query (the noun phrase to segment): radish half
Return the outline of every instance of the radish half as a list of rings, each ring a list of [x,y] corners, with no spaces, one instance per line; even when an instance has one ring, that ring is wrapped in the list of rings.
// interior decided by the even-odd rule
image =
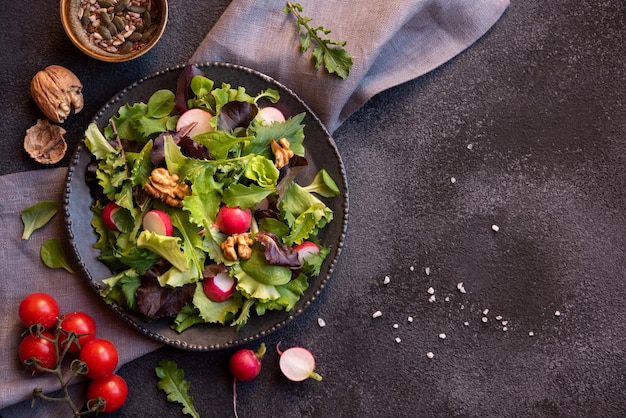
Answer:
[[[235,290],[236,282],[235,278],[230,276],[227,272],[222,272],[212,277],[205,278],[202,282],[204,293],[211,301],[218,302],[223,302],[230,298],[234,291]]]
[[[312,256],[319,253],[320,249],[318,245],[310,241],[305,241],[300,244],[294,246],[294,250],[298,253],[298,257],[301,263],[303,263],[307,260]]]
[[[268,106],[259,109],[257,116],[261,121],[262,124],[268,126],[275,122],[279,122],[281,123],[286,121],[284,114],[278,109],[274,107]]]
[[[293,347],[281,352],[277,344],[277,350],[280,356],[279,365],[281,371],[289,380],[299,382],[311,378],[320,381],[322,380],[322,376],[315,372],[315,361],[314,357],[310,351],[302,347]]]
[[[171,236],[173,233],[173,228],[171,220],[169,216],[166,212],[159,210],[156,209],[148,211],[143,217],[142,220],[142,225],[144,230],[149,231],[155,233],[159,235],[167,236]]]
[[[118,231],[119,230],[113,219],[114,214],[122,208],[114,202],[108,202],[103,209],[102,214],[103,221],[106,227],[114,231]]]
[[[176,125],[176,130],[179,131],[185,127],[195,123],[195,126],[186,135],[192,138],[197,135],[212,131],[215,129],[210,122],[213,117],[212,114],[202,109],[195,108],[188,110],[181,115]]]

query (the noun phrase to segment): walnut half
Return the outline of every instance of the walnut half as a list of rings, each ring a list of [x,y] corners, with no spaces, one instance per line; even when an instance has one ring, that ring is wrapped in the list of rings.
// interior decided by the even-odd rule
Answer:
[[[149,178],[150,182],[143,185],[147,193],[156,198],[173,207],[182,207],[183,203],[183,198],[191,194],[191,190],[187,184],[183,182],[179,182],[179,177],[175,174],[170,174],[166,168],[156,168],[151,173]]]
[[[46,119],[38,119],[37,124],[27,129],[24,141],[24,147],[31,157],[38,162],[46,164],[53,164],[59,162],[65,155],[67,148],[67,144],[63,136],[66,132],[63,128],[52,124]]]
[[[77,113],[81,111],[84,104],[82,92],[82,84],[75,74],[66,68],[58,65],[51,65],[40,71],[33,77],[30,87],[31,96],[47,118],[57,123],[63,123],[69,115]]]

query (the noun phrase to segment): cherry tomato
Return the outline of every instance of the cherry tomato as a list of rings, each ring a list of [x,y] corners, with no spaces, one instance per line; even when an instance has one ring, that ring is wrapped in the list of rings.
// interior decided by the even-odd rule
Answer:
[[[54,341],[53,343],[54,337],[50,332],[43,332],[40,337],[39,335],[27,334],[22,340],[18,349],[18,354],[21,362],[26,366],[27,370],[39,373],[43,371],[37,369],[31,362],[35,362],[40,366],[44,368],[51,369],[55,367],[57,361]]]
[[[96,338],[86,343],[80,351],[79,358],[82,361],[86,364],[88,369],[87,376],[93,379],[102,379],[113,374],[118,363],[118,352],[114,344],[107,340]]]
[[[35,324],[41,324],[45,330],[51,329],[55,325],[60,314],[59,306],[56,300],[51,295],[40,292],[28,294],[21,302],[18,311],[21,322],[27,327],[29,327]]]
[[[85,312],[76,311],[65,314],[62,318],[61,329],[65,332],[61,332],[59,336],[60,347],[65,348],[68,333],[72,332],[79,335],[78,340],[73,342],[68,351],[76,353],[80,351],[80,348],[85,346],[86,343],[94,339],[96,335],[96,324],[93,318]]]
[[[99,409],[100,412],[110,412],[119,409],[126,401],[128,394],[128,388],[124,379],[118,375],[113,374],[103,379],[92,380],[87,389],[88,407],[93,406],[93,401],[98,398],[102,398],[105,402],[104,406]]]

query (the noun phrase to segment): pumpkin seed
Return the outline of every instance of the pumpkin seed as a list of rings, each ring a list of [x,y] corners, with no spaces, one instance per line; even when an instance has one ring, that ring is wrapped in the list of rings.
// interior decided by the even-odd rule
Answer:
[[[123,31],[125,27],[125,24],[123,20],[119,16],[115,16],[112,21],[118,31],[119,32]]]
[[[121,12],[125,10],[128,6],[129,4],[129,0],[120,0],[115,4],[114,8],[114,12]]]
[[[99,32],[103,38],[104,39],[109,42],[112,38],[112,36],[110,32],[107,27],[101,25],[99,28]]]
[[[110,2],[105,0],[101,0],[97,2],[101,8],[106,8],[113,7],[113,4]]]
[[[152,19],[150,13],[147,11],[142,14],[142,22],[144,27],[147,28],[151,27],[152,25]]]
[[[133,32],[127,39],[129,41],[134,42],[138,41],[142,38],[142,34],[137,32]]]
[[[112,36],[116,36],[118,33],[117,27],[112,23],[109,23],[107,26],[108,29]]]
[[[134,42],[126,41],[119,47],[119,53],[124,54],[128,53],[132,49],[133,43]]]
[[[135,32],[143,33],[144,32],[144,28],[143,24],[140,23],[136,25]]]
[[[109,15],[105,12],[101,12],[99,15],[101,23],[102,24],[106,26],[108,26],[111,22]]]
[[[143,33],[141,38],[139,41],[139,42],[144,43],[148,42],[157,28],[155,24],[154,26],[150,27],[148,30]]]
[[[129,5],[127,8],[128,11],[141,14],[147,11],[146,7],[137,5]]]

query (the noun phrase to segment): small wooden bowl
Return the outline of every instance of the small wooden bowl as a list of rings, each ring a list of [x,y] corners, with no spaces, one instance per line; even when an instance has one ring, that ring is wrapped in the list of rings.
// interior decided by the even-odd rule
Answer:
[[[151,0],[152,16],[158,17],[158,21],[153,17],[151,33],[145,40],[132,42],[127,38],[127,42],[133,45],[129,53],[120,51],[123,44],[113,46],[111,41],[109,46],[117,48],[119,51],[108,51],[96,45],[97,40],[85,28],[81,20],[82,16],[87,14],[91,15],[91,11],[84,11],[83,6],[84,1],[78,0],[60,0],[60,11],[62,24],[66,33],[70,39],[82,52],[95,59],[108,62],[123,62],[135,59],[147,53],[160,39],[165,29],[168,17],[168,5],[167,0]],[[124,0],[107,0],[114,5]],[[99,13],[95,13],[95,18],[100,22]],[[111,18],[115,16],[113,12],[107,13]],[[124,9],[121,13],[125,15],[128,10]],[[129,33],[125,29],[118,33]],[[96,29],[97,36],[102,36]],[[96,1],[97,6],[100,1]]]

